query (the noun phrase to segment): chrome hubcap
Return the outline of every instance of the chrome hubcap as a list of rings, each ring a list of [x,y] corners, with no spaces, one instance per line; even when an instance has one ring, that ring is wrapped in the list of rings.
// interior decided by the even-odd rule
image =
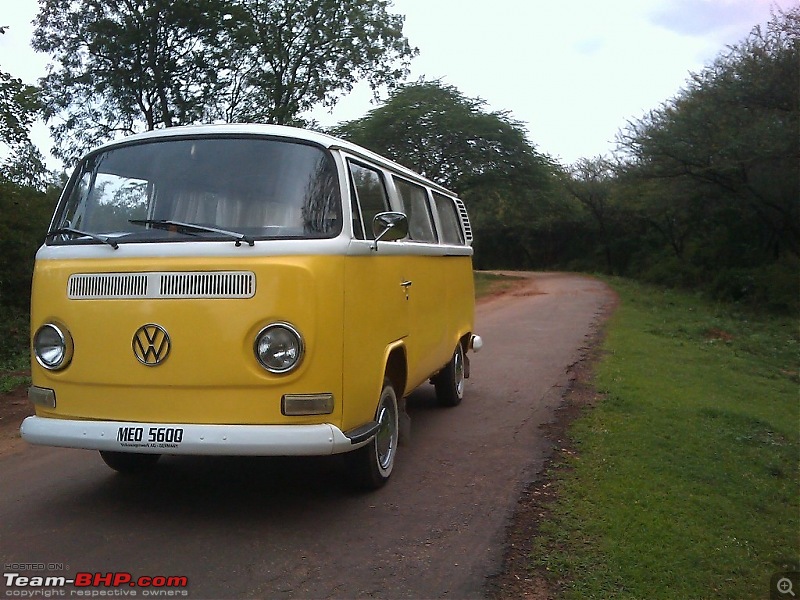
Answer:
[[[379,428],[376,437],[376,450],[378,463],[381,469],[385,470],[392,464],[396,443],[396,438],[397,426],[395,413],[388,407],[382,404],[378,417]]]
[[[456,392],[459,398],[463,397],[465,383],[464,370],[464,361],[463,350],[459,347],[454,356],[454,371]]]

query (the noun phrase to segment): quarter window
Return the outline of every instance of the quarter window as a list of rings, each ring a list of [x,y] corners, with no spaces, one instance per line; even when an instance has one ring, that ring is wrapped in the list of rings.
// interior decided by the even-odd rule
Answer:
[[[412,240],[426,242],[436,242],[436,236],[433,228],[426,189],[410,182],[395,178],[395,185],[403,204],[404,209],[409,221],[409,235]]]
[[[353,189],[357,198],[363,222],[359,223],[354,216],[354,226],[356,237],[360,239],[374,239],[374,234],[372,230],[372,221],[375,215],[388,210],[388,198],[381,173],[375,170],[350,161],[349,166],[352,179]]]
[[[454,201],[450,198],[439,193],[433,192],[434,203],[437,211],[442,228],[440,234],[442,243],[456,245],[463,245],[464,241],[459,219]]]

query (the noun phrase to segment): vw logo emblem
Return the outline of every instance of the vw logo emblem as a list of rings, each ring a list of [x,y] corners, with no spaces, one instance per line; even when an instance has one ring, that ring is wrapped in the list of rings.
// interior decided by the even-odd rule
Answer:
[[[135,333],[133,337],[132,348],[135,355],[139,362],[147,366],[156,366],[162,363],[168,356],[171,346],[170,338],[165,329],[159,325],[155,324],[146,324],[139,328]]]

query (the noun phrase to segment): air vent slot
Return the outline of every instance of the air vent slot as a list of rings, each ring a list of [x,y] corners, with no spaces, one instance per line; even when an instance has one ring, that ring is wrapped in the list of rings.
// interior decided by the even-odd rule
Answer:
[[[223,273],[166,273],[161,275],[160,282],[159,297],[166,298],[248,298],[253,296],[255,291],[255,276],[251,273],[243,272],[227,272]]]
[[[159,272],[135,273],[72,274],[69,279],[67,289],[68,298],[76,300],[93,299],[135,299],[139,298],[160,299],[193,298],[215,299],[220,298],[250,298],[255,295],[256,279],[253,272],[227,271],[225,272]]]
[[[473,240],[473,235],[471,226],[467,211],[464,202],[460,199],[454,198],[459,214],[466,241],[469,246]]]
[[[139,273],[134,274],[128,273],[113,273],[111,274],[78,274],[70,276],[68,284],[68,298],[73,299],[84,299],[131,298],[147,298],[147,275]]]

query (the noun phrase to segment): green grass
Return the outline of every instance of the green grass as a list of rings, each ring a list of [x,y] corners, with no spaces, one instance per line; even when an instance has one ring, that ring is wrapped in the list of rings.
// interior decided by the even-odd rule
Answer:
[[[551,518],[544,523],[542,537],[535,541],[531,565],[544,568],[557,580],[565,580],[563,598],[767,598],[771,574],[800,555],[800,400],[798,320],[746,315],[731,307],[709,304],[689,294],[661,290],[614,278],[611,283],[621,296],[621,305],[611,321],[595,383],[604,399],[574,424],[570,432],[577,453],[553,471],[559,495]]]
[[[482,297],[507,290],[515,286],[523,278],[514,276],[493,273],[480,271],[474,271],[475,295],[478,299]]]

